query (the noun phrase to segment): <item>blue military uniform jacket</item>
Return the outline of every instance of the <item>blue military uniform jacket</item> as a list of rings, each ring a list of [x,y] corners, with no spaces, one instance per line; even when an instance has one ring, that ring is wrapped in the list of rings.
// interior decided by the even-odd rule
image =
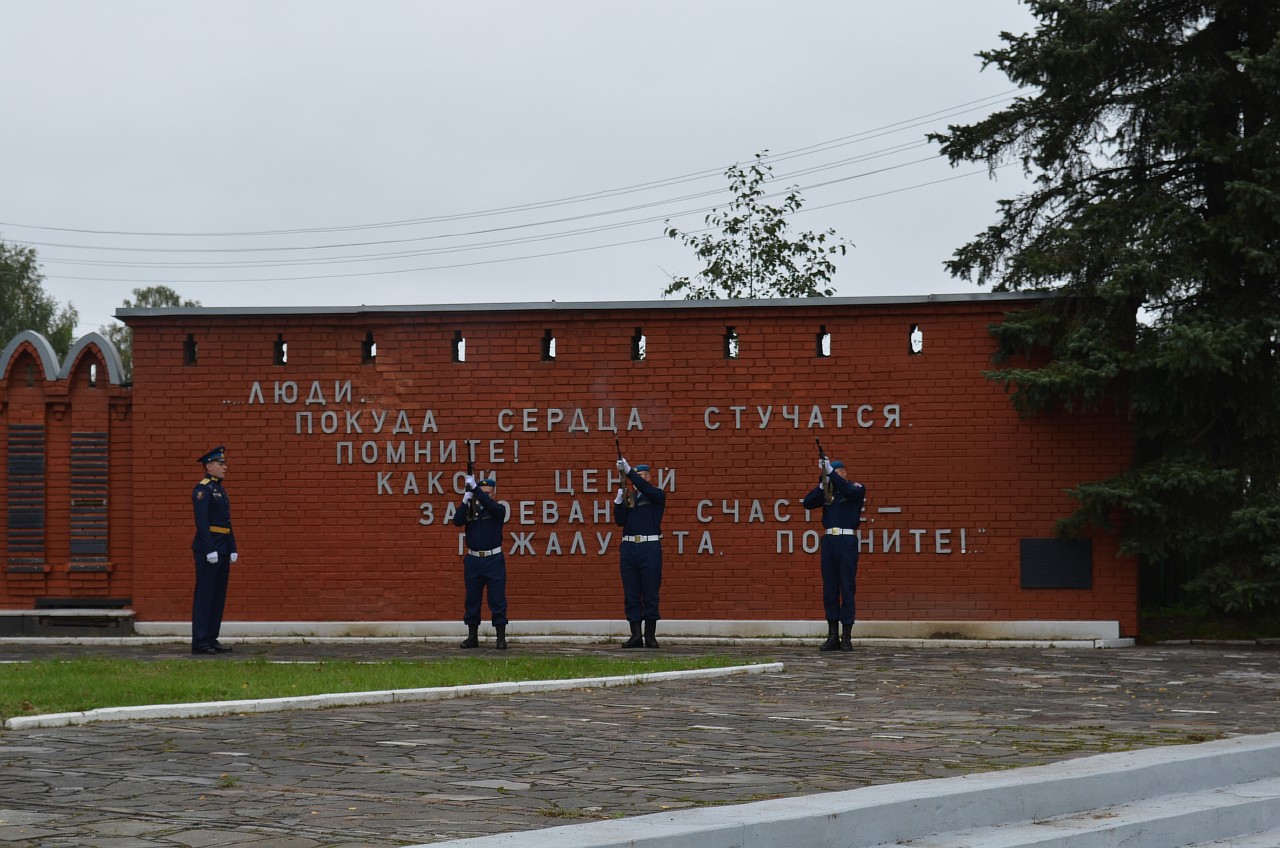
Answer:
[[[833,488],[833,502],[826,504],[822,485],[816,487],[803,498],[802,506],[809,511],[819,507],[823,508],[822,520],[824,528],[841,528],[855,530],[859,527],[867,489],[860,483],[852,482],[841,476],[833,470],[828,476]]]
[[[624,536],[655,536],[661,534],[661,523],[665,507],[666,494],[661,490],[647,481],[633,469],[626,476],[637,488],[634,506],[628,507],[625,498],[622,504],[614,504],[614,519],[616,524],[623,529]]]
[[[224,558],[237,551],[231,520],[229,499],[220,478],[206,476],[193,488],[192,499],[196,531],[192,544],[192,550],[203,557],[212,552],[217,552]]]
[[[474,489],[474,499],[478,502],[478,510],[475,518],[469,518],[471,504],[462,504],[455,513],[451,522],[460,527],[465,526],[465,533],[466,544],[469,549],[486,551],[501,548],[503,541],[503,529],[506,518],[506,511],[503,505],[481,489]]]

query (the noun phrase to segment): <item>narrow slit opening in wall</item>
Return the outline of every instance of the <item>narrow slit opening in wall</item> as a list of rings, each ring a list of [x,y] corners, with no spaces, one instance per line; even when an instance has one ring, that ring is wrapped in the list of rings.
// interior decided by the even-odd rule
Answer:
[[[831,356],[831,334],[823,324],[816,337],[816,356],[819,358],[826,358]]]
[[[198,346],[193,334],[188,334],[184,344],[184,364],[188,366],[193,366],[197,364],[198,354]]]
[[[377,345],[372,331],[368,331],[362,343],[362,351],[361,360],[362,364],[375,364],[377,355]]]
[[[739,335],[734,327],[728,326],[724,338],[724,357],[727,359],[736,359],[739,355]]]
[[[641,361],[646,358],[647,340],[640,327],[636,327],[631,342],[631,359],[634,361]]]
[[[88,383],[89,387],[93,388],[97,386],[97,364],[95,362],[89,366]]]
[[[549,329],[545,331],[542,341],[542,361],[554,361],[556,357],[556,339],[552,331]]]
[[[26,370],[26,386],[31,388],[34,384],[34,367],[35,366],[28,364]]]
[[[910,355],[918,355],[922,353],[923,349],[923,332],[918,324],[912,324],[910,328],[908,344],[908,351]]]
[[[466,340],[461,331],[455,331],[452,343],[452,361],[457,362],[465,362],[466,358]]]
[[[278,334],[277,338],[274,343],[273,361],[275,365],[283,365],[287,364],[288,358],[288,344],[283,338],[283,334]]]

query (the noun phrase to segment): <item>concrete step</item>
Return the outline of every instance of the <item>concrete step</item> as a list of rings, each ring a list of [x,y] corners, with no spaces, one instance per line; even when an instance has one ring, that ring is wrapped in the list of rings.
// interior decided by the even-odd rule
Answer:
[[[32,610],[0,610],[0,637],[115,637],[128,636],[133,633],[134,612],[130,609],[77,608],[44,608]]]
[[[1209,842],[1203,842],[1188,846],[1185,848],[1275,848],[1280,845],[1280,827],[1255,834],[1216,840]]]
[[[1042,766],[949,778],[871,786],[847,791],[656,814],[429,844],[431,848],[777,848],[1113,848],[1180,848],[1197,843],[1245,846],[1242,840],[1280,827],[1280,732],[1194,744],[1099,755]]]
[[[882,843],[874,848],[896,848],[908,843],[912,848],[1109,848],[1120,845],[1126,848],[1183,848],[1189,844],[1241,846],[1243,838],[1280,826],[1280,777],[1246,782],[1202,792],[1163,795],[1071,815],[978,828],[912,839],[908,842]],[[1280,842],[1259,843],[1275,848]]]

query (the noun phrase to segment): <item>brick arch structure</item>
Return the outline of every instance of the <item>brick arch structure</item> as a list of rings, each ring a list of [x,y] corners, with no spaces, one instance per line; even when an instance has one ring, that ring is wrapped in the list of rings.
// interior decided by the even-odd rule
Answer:
[[[77,340],[61,365],[50,343],[41,334],[25,330],[9,342],[0,358],[4,378],[0,383],[0,465],[5,472],[0,484],[5,519],[2,607],[27,609],[35,605],[125,606],[130,603],[130,568],[117,566],[131,561],[131,400],[118,351],[108,340],[95,332]]]
[[[11,340],[0,354],[0,367],[3,371],[0,375],[5,381],[13,381],[17,367],[25,364],[29,370],[18,379],[24,379],[30,384],[34,378],[34,369],[39,368],[43,381],[53,381],[58,378],[59,370],[58,358],[50,342],[40,333],[33,331],[22,331]]]
[[[103,366],[103,376],[110,385],[121,386],[126,380],[121,356],[113,344],[105,337],[97,333],[90,333],[76,341],[70,350],[58,375],[59,379],[67,380],[85,355],[97,361],[92,364]]]

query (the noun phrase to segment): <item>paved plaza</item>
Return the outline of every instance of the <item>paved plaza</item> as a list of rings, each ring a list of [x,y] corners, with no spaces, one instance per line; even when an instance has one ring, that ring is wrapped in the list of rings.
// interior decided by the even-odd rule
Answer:
[[[1144,647],[1113,650],[1022,648],[907,647],[864,642],[851,655],[764,644],[699,646],[663,644],[664,655],[715,653],[743,662],[783,662],[783,672],[591,689],[209,718],[120,722],[0,732],[0,844],[46,848],[119,848],[233,846],[249,848],[384,848],[711,805],[721,805],[1043,764],[1099,753],[1272,732],[1280,728],[1280,649],[1245,645]],[[307,644],[240,643],[234,654],[190,661],[455,658],[454,644],[416,642]],[[73,646],[0,644],[0,660],[109,655],[152,659],[189,657],[182,645]],[[509,653],[622,654],[615,644],[563,645],[521,644],[516,637]]]

